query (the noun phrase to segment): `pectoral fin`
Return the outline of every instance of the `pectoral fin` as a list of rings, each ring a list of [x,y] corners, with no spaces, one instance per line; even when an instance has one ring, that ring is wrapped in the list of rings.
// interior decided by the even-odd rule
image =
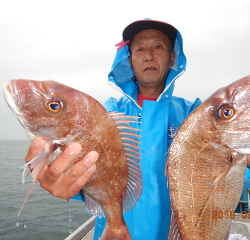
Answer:
[[[38,176],[42,169],[45,164],[46,163],[54,148],[52,144],[50,143],[48,143],[43,151],[36,156],[23,166],[24,167],[24,171],[22,177],[22,181],[23,183],[30,173],[31,172],[33,180],[33,183],[30,189],[29,190],[27,195],[25,199],[17,216],[17,218],[20,214],[34,186],[37,180]]]
[[[233,166],[235,164],[236,160],[237,153],[233,153],[231,156],[230,161],[230,165],[214,180],[213,187],[212,191],[202,210],[201,214],[196,223],[196,227],[199,227],[199,225],[203,216],[204,213],[211,199],[214,195],[218,187],[225,178]]]
[[[31,174],[34,182],[34,178],[35,180],[38,174],[39,174],[41,170],[48,158],[48,156],[47,158],[50,149],[49,148],[47,149],[45,148],[44,150],[33,158],[27,163],[23,166],[21,167],[25,169],[24,170],[22,176],[22,182],[23,184],[28,177],[31,172]]]

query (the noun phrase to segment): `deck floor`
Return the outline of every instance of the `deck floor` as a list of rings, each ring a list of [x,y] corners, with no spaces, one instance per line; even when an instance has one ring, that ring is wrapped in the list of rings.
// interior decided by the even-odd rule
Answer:
[[[87,233],[88,234],[84,236],[81,240],[93,240],[94,232],[95,227],[94,227]]]
[[[250,240],[250,219],[246,218],[247,219],[242,219],[241,214],[236,215],[237,222],[233,220],[231,224],[230,233],[231,234],[237,233],[238,234],[242,234],[249,240]],[[93,240],[94,232],[95,227],[94,227],[80,240]],[[237,219],[239,216],[239,220]],[[72,239],[74,239],[73,237]]]

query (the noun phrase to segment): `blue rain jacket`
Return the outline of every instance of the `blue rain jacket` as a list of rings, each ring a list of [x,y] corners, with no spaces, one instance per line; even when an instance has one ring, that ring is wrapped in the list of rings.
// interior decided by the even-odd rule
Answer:
[[[167,239],[169,229],[171,214],[169,194],[166,182],[165,168],[168,149],[177,130],[185,119],[201,102],[198,98],[192,103],[182,98],[172,96],[174,88],[175,80],[185,72],[186,66],[186,58],[183,52],[182,37],[177,30],[177,37],[175,43],[174,50],[176,53],[176,59],[174,65],[170,70],[163,93],[158,97],[157,101],[143,101],[143,108],[139,107],[137,103],[138,86],[131,79],[134,75],[130,67],[128,57],[130,56],[127,45],[117,52],[109,77],[109,84],[116,89],[126,95],[118,100],[111,98],[105,102],[104,107],[109,111],[123,112],[127,115],[137,116],[141,117],[141,124],[130,124],[134,127],[143,130],[137,134],[143,135],[139,140],[141,149],[141,166],[143,177],[143,191],[135,207],[128,212],[124,213],[124,217],[130,233],[133,240],[158,240]],[[98,240],[102,233],[105,226],[106,220],[103,218],[97,218],[95,228],[94,240]],[[71,199],[80,200],[85,200],[82,191]],[[250,171],[248,167],[244,179],[249,182],[250,176]]]
[[[127,45],[117,52],[109,77],[109,84],[116,89],[120,91],[125,95],[118,100],[111,98],[105,102],[104,107],[109,111],[123,112],[127,115],[137,116],[141,117],[140,124],[131,124],[131,126],[141,129],[139,133],[142,137],[140,139],[141,166],[143,177],[143,188],[142,193],[137,203],[133,209],[123,214],[130,233],[133,240],[158,240],[167,239],[169,228],[171,215],[169,194],[165,172],[165,168],[168,149],[177,130],[185,119],[201,102],[198,98],[192,103],[182,98],[172,96],[176,79],[185,72],[186,66],[186,58],[183,52],[182,45],[182,38],[178,30],[174,50],[176,53],[176,59],[174,65],[170,70],[167,78],[165,88],[162,94],[158,97],[157,101],[144,101],[142,110],[137,103],[138,85],[131,79],[134,75],[130,67],[128,57],[130,56]],[[96,220],[94,239],[96,240],[100,237],[105,226],[105,218],[101,217]]]

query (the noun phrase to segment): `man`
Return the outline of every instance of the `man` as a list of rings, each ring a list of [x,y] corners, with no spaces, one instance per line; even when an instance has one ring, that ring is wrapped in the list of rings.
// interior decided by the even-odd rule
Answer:
[[[109,84],[126,95],[118,100],[111,98],[103,105],[109,111],[123,112],[127,115],[140,116],[140,122],[132,126],[142,130],[140,141],[141,152],[141,166],[143,177],[143,192],[135,207],[130,211],[124,214],[124,218],[128,227],[133,240],[146,239],[154,240],[159,239],[167,239],[171,216],[169,194],[166,184],[165,166],[168,149],[176,131],[184,120],[201,102],[198,98],[193,104],[181,98],[172,97],[175,79],[184,73],[186,66],[186,59],[182,49],[182,39],[180,33],[172,26],[166,23],[146,19],[135,22],[126,27],[123,33],[123,42],[117,52],[109,77]],[[46,165],[39,176],[39,180],[43,188],[50,191],[52,195],[67,199],[75,195],[84,185],[93,173],[96,167],[94,163],[98,156],[96,152],[91,152],[82,160],[65,172],[66,167],[73,161],[82,148],[75,142],[65,150],[49,167]],[[26,162],[43,149],[44,143],[40,137],[33,141],[26,157]],[[94,239],[98,239],[101,235],[105,225],[105,218],[97,218]]]

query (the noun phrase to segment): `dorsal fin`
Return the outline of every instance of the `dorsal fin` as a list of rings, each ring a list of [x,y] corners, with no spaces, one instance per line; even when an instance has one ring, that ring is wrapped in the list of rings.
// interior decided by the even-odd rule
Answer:
[[[116,124],[122,139],[128,165],[128,180],[127,187],[123,201],[123,211],[126,212],[130,210],[134,207],[142,192],[142,175],[139,162],[140,158],[140,154],[139,151],[141,148],[137,146],[140,142],[136,140],[142,136],[136,133],[142,130],[134,128],[129,125],[130,122],[134,122],[139,123],[133,120],[138,119],[138,117],[129,116],[125,116],[121,113],[111,112],[110,115]],[[103,210],[100,205],[84,192],[86,206],[89,213],[93,215],[100,216],[104,216]]]
[[[143,182],[142,179],[142,175],[140,167],[140,155],[139,151],[141,148],[137,145],[141,143],[137,140],[142,136],[137,133],[142,130],[131,127],[129,123],[133,122],[134,123],[140,123],[135,119],[139,119],[139,117],[122,115],[124,113],[119,113],[111,112],[110,115],[116,123],[123,142],[126,157],[128,164],[128,180],[127,187],[123,201],[123,211],[126,212],[130,210],[134,207],[140,196],[142,192],[142,186]]]

